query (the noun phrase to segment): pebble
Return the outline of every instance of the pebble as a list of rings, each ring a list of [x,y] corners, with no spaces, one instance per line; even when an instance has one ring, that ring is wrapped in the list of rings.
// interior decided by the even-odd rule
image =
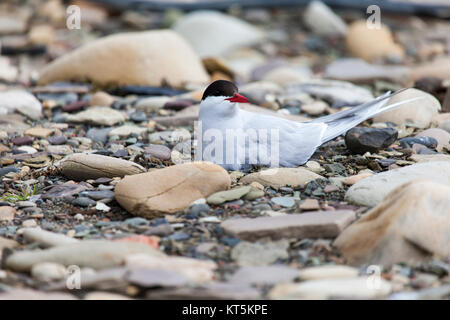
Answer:
[[[370,299],[387,297],[386,296],[391,292],[392,288],[390,283],[383,279],[380,279],[379,286],[368,286],[368,277],[359,277],[355,278],[313,280],[297,283],[286,283],[277,285],[271,289],[267,296],[271,299],[279,300],[304,299]]]
[[[345,35],[347,31],[347,26],[340,16],[336,14],[326,5],[320,1],[313,1],[308,4],[304,13],[304,22],[315,34],[324,35]]]
[[[75,153],[62,162],[60,166],[62,173],[70,179],[79,180],[95,179],[100,178],[107,177],[111,178],[116,177],[122,177],[126,175],[131,175],[145,172],[146,170],[141,166],[133,162],[106,156],[93,154],[89,154]]]
[[[246,194],[250,192],[251,188],[251,186],[244,186],[242,187],[238,187],[225,191],[223,191],[217,192],[209,196],[207,199],[208,204],[212,204],[217,205],[221,204],[225,202],[234,200],[239,199],[246,195]]]
[[[31,250],[17,251],[7,258],[6,263],[6,267],[13,270],[25,272],[31,270],[32,266],[41,262],[51,262],[63,264],[66,266],[75,265],[92,268],[97,270],[119,266],[124,262],[126,257],[132,254],[141,253],[151,256],[164,256],[164,254],[145,244],[140,243],[120,242],[116,242],[101,240],[85,240],[80,242],[38,251]]]
[[[400,145],[404,148],[411,148],[414,144],[418,144],[423,145],[429,148],[434,149],[438,146],[438,142],[435,138],[423,136],[418,136],[420,137],[409,137],[403,138],[399,140]]]
[[[79,197],[72,202],[75,205],[83,207],[95,206],[97,202],[87,197]]]
[[[274,285],[278,283],[288,282],[292,281],[299,276],[299,270],[289,267],[282,265],[271,265],[267,266],[248,266],[240,268],[232,275],[228,279],[228,283],[236,283],[254,285]]]
[[[244,184],[250,184],[254,182],[258,182],[264,186],[269,186],[274,188],[278,188],[284,186],[301,186],[309,182],[323,177],[308,170],[303,168],[277,168],[275,169],[269,169],[249,174],[241,178],[240,182]]]
[[[237,219],[228,219],[221,223],[221,226],[226,233],[238,238],[251,241],[267,237],[272,239],[289,238],[333,238],[340,234],[355,218],[355,212],[348,210],[337,210],[332,212],[322,211],[298,214],[289,214],[272,217],[245,218]]]
[[[60,280],[64,279],[67,275],[67,271],[64,265],[56,263],[46,262],[41,262],[43,263],[38,263],[32,266],[31,271],[31,276],[36,280],[42,282],[48,282]]]
[[[317,199],[313,199],[309,198],[307,199],[306,199],[299,205],[299,209],[300,209],[303,211],[319,210],[321,208]]]
[[[26,91],[22,90],[9,90],[7,91],[0,92],[0,114],[5,114],[12,112],[17,111],[33,120],[37,120],[41,118],[42,114],[42,105],[36,97],[32,94]],[[3,110],[7,112],[3,113]]]
[[[83,123],[93,124],[98,125],[111,126],[121,122],[125,121],[124,115],[120,112],[111,108],[105,107],[92,107],[87,110],[74,114],[67,115],[66,122]]]
[[[21,137],[13,138],[11,141],[14,145],[19,146],[28,145],[32,144],[34,139],[32,137],[26,136]]]
[[[433,128],[422,131],[415,137],[428,137],[436,140],[437,142],[436,151],[441,152],[446,148],[450,150],[450,133],[442,129],[438,128]]]
[[[97,91],[99,92],[94,93],[89,100],[89,106],[106,106],[108,107],[112,105],[115,99],[110,95],[108,93],[101,91]]]
[[[36,220],[34,219],[30,219],[22,221],[22,227],[26,228],[30,228],[38,226],[37,225]]]
[[[231,258],[240,266],[255,266],[271,264],[279,259],[287,259],[289,256],[287,250],[289,247],[289,242],[286,240],[280,240],[275,242],[261,243],[253,243],[242,241],[237,244],[231,251]]]
[[[53,135],[55,136],[48,137],[47,140],[50,144],[55,145],[63,145],[67,142],[67,138],[63,135]]]
[[[46,248],[58,246],[62,246],[79,242],[79,240],[72,238],[62,234],[48,231],[38,228],[27,228],[23,230],[23,236],[26,241],[30,243],[35,242],[41,246]]]
[[[289,208],[295,205],[295,201],[294,198],[290,197],[275,197],[271,198],[271,201],[276,204],[286,208]]]
[[[0,206],[0,222],[9,221],[13,220],[16,214],[16,209],[12,208],[14,207],[4,206]]]
[[[392,128],[377,129],[371,128],[364,128],[357,127],[355,128],[349,129],[345,135],[345,142],[348,149],[353,153],[363,154],[367,152],[375,153],[382,149],[384,149],[388,147],[395,142],[398,136],[398,133],[396,129]]]
[[[144,153],[156,158],[163,160],[169,160],[171,157],[171,151],[168,147],[161,145],[152,144],[144,148]]]
[[[301,281],[312,280],[325,279],[348,278],[353,278],[358,276],[359,270],[355,268],[349,266],[341,265],[323,265],[321,266],[309,267],[301,269],[298,276]]]

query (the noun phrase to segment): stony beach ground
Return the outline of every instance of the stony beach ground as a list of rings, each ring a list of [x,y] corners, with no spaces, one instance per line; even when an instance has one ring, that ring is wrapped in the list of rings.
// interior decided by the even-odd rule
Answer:
[[[445,299],[450,296],[450,22],[436,18],[382,13],[380,28],[368,28],[365,10],[332,10],[318,2],[297,9],[241,9],[234,7],[227,12],[207,11],[184,13],[175,9],[159,12],[115,11],[86,1],[20,0],[0,3],[0,299]],[[242,109],[303,121],[334,113],[371,100],[388,91],[410,88],[391,98],[390,103],[421,97],[395,110],[381,114],[320,147],[307,164],[296,168],[269,169],[255,166],[248,172],[228,171],[214,164],[188,161],[193,158],[196,143],[194,129],[203,89],[217,78],[234,81],[251,103],[242,105]]]

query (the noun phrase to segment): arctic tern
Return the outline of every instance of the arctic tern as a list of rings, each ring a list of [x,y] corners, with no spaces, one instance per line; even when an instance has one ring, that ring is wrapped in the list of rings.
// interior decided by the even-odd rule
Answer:
[[[386,104],[390,97],[398,93],[387,93],[369,102],[329,115],[306,122],[298,122],[274,116],[250,112],[239,108],[239,103],[248,103],[247,99],[238,93],[238,87],[230,81],[218,80],[209,85],[204,92],[200,106],[198,126],[201,126],[200,133],[197,144],[197,159],[216,163],[228,170],[248,170],[253,165],[261,165],[273,167],[296,167],[307,162],[319,146],[333,139],[371,117],[419,98],[414,98],[387,105]]]

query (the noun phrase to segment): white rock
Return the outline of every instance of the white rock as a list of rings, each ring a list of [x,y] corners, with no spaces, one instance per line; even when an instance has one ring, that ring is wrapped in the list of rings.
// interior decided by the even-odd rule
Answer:
[[[109,133],[110,138],[112,136],[117,135],[120,137],[126,137],[132,134],[140,135],[141,134],[147,131],[147,128],[140,127],[132,125],[125,125],[112,129]]]
[[[247,23],[238,19],[219,12],[203,10],[188,14],[178,20],[174,25],[173,29],[180,34],[193,46],[195,51],[202,57],[211,56],[220,56],[237,47],[244,46],[250,46],[262,40],[263,33],[254,27]]]
[[[38,99],[37,100],[35,96],[28,92],[23,90],[8,90],[10,91],[0,92],[0,115],[9,113],[17,111],[30,118],[34,120],[38,120],[42,115],[42,106]]]
[[[23,236],[27,242],[37,242],[40,246],[44,247],[48,247],[61,246],[80,242],[79,240],[60,234],[43,230],[39,228],[24,228],[23,231]]]
[[[113,83],[123,85],[160,86],[164,83],[174,87],[183,87],[187,83],[202,85],[207,83],[209,78],[200,60],[186,41],[176,33],[170,30],[151,30],[153,31],[123,33],[111,35],[91,42],[57,59],[44,68],[41,72],[39,83],[44,84],[65,80],[89,80],[100,85],[107,85]]]
[[[101,125],[111,126],[117,123],[125,121],[124,115],[120,112],[111,108],[105,107],[93,107],[86,110],[73,115],[71,114],[67,116],[66,120],[67,122],[86,123],[91,123]]]
[[[366,178],[353,185],[347,192],[345,196],[346,201],[360,205],[372,207],[381,202],[385,197],[389,193],[397,187],[407,182],[417,179],[426,179],[449,186],[450,186],[450,163],[441,161],[426,162],[418,163],[408,166],[383,172]]]
[[[307,93],[322,99],[343,105],[356,105],[370,101],[374,99],[371,91],[365,88],[354,85],[349,82],[335,80],[315,79],[311,79],[305,81],[287,85],[286,88],[286,95],[295,94],[302,92]]]
[[[373,118],[373,122],[392,122],[398,125],[409,124],[416,127],[425,128],[429,126],[434,116],[437,115],[441,107],[440,102],[435,97],[428,93],[414,88],[410,88],[398,94],[389,99],[387,105],[413,98],[420,97],[420,99],[412,101],[390,111],[385,112]]]
[[[302,280],[316,280],[320,279],[341,278],[352,278],[357,277],[359,273],[358,269],[352,267],[341,265],[325,265],[321,266],[311,267],[305,268],[300,270],[300,274],[299,278]]]
[[[48,262],[44,262],[33,265],[31,270],[31,274],[34,279],[38,281],[48,282],[52,281],[61,280],[65,278],[66,274],[66,269],[64,265],[56,263]]]
[[[314,1],[309,3],[304,14],[304,22],[314,33],[322,35],[331,35],[336,34],[345,35],[347,30],[347,26],[345,22],[337,15],[327,6],[323,2],[319,1]]]
[[[128,255],[125,260],[125,263],[128,268],[141,268],[158,269],[178,272],[193,281],[200,282],[211,281],[214,277],[214,270],[218,267],[215,262],[207,260],[201,260],[183,257],[167,257],[155,256],[143,254]]]
[[[101,202],[97,202],[95,209],[99,211],[108,212],[109,212],[111,208],[105,204]]]
[[[298,283],[290,283],[277,285],[270,291],[268,295],[270,299],[319,299],[342,298],[367,299],[386,297],[390,292],[392,288],[390,283],[382,279],[375,285],[370,277],[359,277],[357,278],[330,279],[314,280]]]

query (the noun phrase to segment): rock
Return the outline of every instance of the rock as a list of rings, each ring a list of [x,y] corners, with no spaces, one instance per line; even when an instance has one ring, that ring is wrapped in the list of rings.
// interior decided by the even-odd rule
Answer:
[[[0,299],[3,300],[78,300],[75,296],[67,293],[61,292],[45,292],[36,290],[28,289],[13,289],[5,292],[0,293]]]
[[[115,192],[116,201],[129,212],[135,215],[146,217],[153,217],[158,216],[164,213],[173,213],[181,211],[188,207],[194,201],[200,198],[206,198],[213,193],[230,188],[231,180],[227,172],[221,166],[206,162],[191,162],[193,163],[180,164],[156,170],[143,174],[126,177],[116,185]]]
[[[450,186],[450,163],[446,162],[437,162],[431,162],[419,163],[396,169],[391,170],[377,174],[362,180],[350,187],[346,193],[345,197],[345,201],[360,205],[372,207],[378,204],[384,199],[386,195],[399,186],[407,182],[417,179],[427,179],[439,183]]]
[[[146,288],[161,287],[179,287],[185,285],[189,282],[189,279],[183,275],[177,272],[160,269],[138,268],[132,268],[127,275],[127,279],[131,284]]]
[[[184,16],[177,21],[173,27],[173,29],[187,40],[193,47],[196,52],[202,57],[213,57],[220,56],[238,47],[245,46],[249,46],[263,40],[263,33],[251,25],[234,17],[215,11],[202,10],[193,12]],[[216,36],[220,34],[220,39]]]
[[[353,84],[349,82],[335,80],[319,79],[309,79],[304,81],[286,85],[286,96],[302,93],[306,93],[326,101],[338,107],[357,105],[373,100],[373,96],[370,90]]]
[[[145,168],[133,162],[111,157],[101,155],[77,153],[70,156],[60,163],[60,167],[62,174],[71,179],[79,181],[80,180],[95,179],[103,177],[107,177],[111,178],[118,177],[123,177],[126,175],[133,175],[145,172]]]
[[[308,114],[308,115],[315,116],[319,115],[325,112],[328,107],[329,107],[328,104],[322,101],[316,101],[312,103],[304,105],[301,106],[301,111],[302,111]]]
[[[244,186],[242,187],[238,187],[225,191],[223,191],[217,192],[211,195],[207,198],[207,202],[210,204],[214,204],[216,205],[221,204],[225,202],[234,200],[239,199],[251,191],[251,186]]]
[[[424,146],[428,148],[434,149],[438,146],[438,142],[435,138],[423,136],[417,137],[418,136],[414,137],[409,137],[403,138],[399,140],[400,146],[404,148],[411,148],[415,145],[419,144]]]
[[[348,210],[337,210],[335,211],[321,211],[298,214],[288,214],[280,216],[251,218],[231,219],[225,220],[221,225],[225,232],[235,237],[242,239],[251,241],[267,237],[272,239],[289,238],[333,238],[339,235],[345,227],[347,227],[355,218],[355,212]]]
[[[450,161],[450,155],[438,154],[433,154],[429,155],[425,154],[424,155],[420,154],[413,154],[410,158],[410,160],[417,162],[424,162],[443,161]]]
[[[99,125],[111,126],[121,122],[125,121],[124,115],[120,112],[116,110],[112,109],[108,107],[93,107],[86,110],[73,115],[67,115],[66,120],[67,122],[84,123],[90,123],[94,124]]]
[[[272,200],[271,201],[276,204],[286,208],[289,208],[295,205],[295,201],[293,197],[274,197],[270,199]]]
[[[208,76],[199,59],[189,45],[177,34],[170,30],[156,30],[152,31],[114,34],[91,42],[57,59],[44,68],[40,73],[39,84],[46,84],[57,81],[72,80],[88,80],[97,84],[105,86],[111,83],[121,85],[160,86],[164,84],[174,87],[181,87],[186,83],[205,84],[208,80]]]
[[[48,138],[47,139],[48,142],[53,145],[62,145],[66,143],[67,142],[67,138],[63,135],[56,135]]]
[[[191,281],[202,282],[211,281],[214,277],[214,270],[218,267],[215,262],[208,260],[201,260],[184,257],[170,257],[159,255],[159,256],[147,254],[136,254],[134,255],[129,255],[125,260],[126,268],[143,268],[155,270],[163,270],[176,272],[184,276]]]
[[[40,138],[46,138],[53,134],[56,131],[53,129],[51,129],[39,127],[34,127],[25,131],[24,134],[30,136]]]
[[[68,155],[73,154],[73,148],[68,145],[48,145],[46,149],[49,154]]]
[[[385,25],[381,25],[381,28],[368,29],[366,19],[353,22],[349,27],[346,37],[346,42],[347,50],[353,55],[370,62],[377,58],[384,57],[394,57],[403,58],[405,53],[403,48],[394,42],[393,36],[390,30]]]
[[[241,178],[240,182],[244,184],[250,184],[253,182],[257,182],[265,186],[269,186],[274,188],[278,188],[284,186],[300,186],[304,185],[309,182],[318,179],[323,179],[323,177],[306,169],[302,168],[273,168],[249,174]]]
[[[368,177],[373,176],[373,173],[371,172],[363,172],[356,175],[351,176],[347,177],[343,180],[343,183],[346,185],[353,185],[362,180]]]
[[[415,81],[425,77],[433,77],[445,80],[450,78],[449,68],[450,64],[450,60],[448,56],[442,56],[427,62],[417,65],[411,66],[410,68],[411,80]]]
[[[261,295],[258,290],[248,285],[240,284],[232,284],[220,282],[213,282],[195,286],[188,286],[174,289],[152,290],[147,291],[146,298],[153,300],[158,299],[179,300],[183,299],[192,300],[253,300],[260,299]]]
[[[156,158],[166,161],[170,159],[171,157],[171,150],[167,147],[162,145],[150,144],[149,146],[145,147],[144,152],[144,153]]]
[[[10,239],[4,238],[0,236],[0,258],[1,260],[2,256],[3,249],[9,248],[10,249],[18,247],[19,245],[20,244],[15,241]]]
[[[13,220],[15,216],[16,212],[16,211],[13,207],[5,206],[0,206],[0,222],[9,221]]]
[[[370,278],[366,277],[359,277],[357,278],[331,279],[315,280],[297,283],[288,283],[276,285],[268,294],[269,299],[279,300],[304,299],[368,299],[381,298],[387,296],[391,291],[391,284],[384,279],[380,279],[379,283],[371,285]]]
[[[390,98],[387,105],[414,98],[422,98],[417,100],[412,101],[390,111],[388,111],[374,117],[373,122],[392,122],[398,125],[410,124],[417,127],[424,128],[429,126],[433,117],[438,114],[438,112],[441,108],[439,101],[433,96],[420,90],[414,88],[410,88]]]
[[[42,194],[41,193],[41,198],[45,200],[48,199],[59,199],[73,196],[77,194],[78,194],[86,189],[86,187],[72,182],[66,182],[66,183],[54,186],[48,191]]]
[[[358,276],[359,270],[355,268],[343,265],[323,265],[321,266],[309,267],[301,269],[299,273],[299,279],[303,281],[310,280],[328,279],[343,278],[354,278]]]
[[[446,148],[450,150],[450,133],[442,129],[436,128],[432,128],[423,131],[416,135],[416,137],[430,137],[436,139],[438,143],[436,149],[437,151],[442,152],[444,148]]]
[[[13,64],[12,66],[10,59],[7,57],[2,57],[4,56],[0,57],[0,80],[7,82],[15,82],[17,78],[18,74],[18,70]]]
[[[305,11],[303,16],[304,22],[314,33],[321,35],[345,35],[347,31],[347,26],[345,22],[327,6],[323,2],[319,1],[310,2]]]
[[[91,291],[84,296],[84,300],[132,300],[132,299],[126,296],[120,294],[108,292],[98,291]]]
[[[90,99],[89,102],[89,106],[106,106],[108,107],[112,105],[115,99],[110,95],[108,93],[101,91],[97,91],[99,92],[94,93]]]
[[[31,275],[35,280],[45,282],[60,280],[64,279],[67,275],[65,266],[61,264],[48,262],[41,262],[43,263],[38,263],[32,266],[31,271]]]
[[[342,58],[334,61],[326,67],[324,77],[337,80],[350,81],[356,83],[368,83],[378,80],[384,80],[396,83],[401,83],[409,78],[409,69],[403,66],[391,65],[380,65],[370,64],[363,60],[355,58]]]
[[[96,201],[93,200],[87,197],[79,197],[73,201],[72,200],[72,204],[83,207],[91,207],[96,205]],[[80,220],[84,220],[83,214],[82,216],[80,213],[79,217],[77,214],[75,217],[75,219]]]
[[[311,77],[311,73],[308,69],[304,69],[297,67],[291,66],[287,67],[278,67],[271,70],[266,73],[262,79],[265,82],[269,82],[275,83],[279,85],[284,86],[290,83],[293,83],[303,81]]]
[[[286,240],[280,240],[275,242],[259,243],[252,243],[243,241],[239,242],[236,246],[234,246],[231,252],[231,258],[236,261],[239,266],[257,266],[270,264],[274,262],[279,259],[287,259],[289,256],[287,250],[289,247],[289,242]]]
[[[320,205],[317,199],[313,199],[309,198],[307,199],[306,199],[299,205],[299,209],[300,209],[303,211],[319,210],[320,209]]]
[[[74,265],[96,269],[102,269],[115,267],[124,263],[126,256],[133,254],[141,253],[158,256],[164,256],[164,254],[156,250],[152,247],[141,243],[119,242],[115,242],[100,240],[85,240],[78,243],[55,247],[39,251],[21,251],[15,252],[6,259],[6,267],[15,271],[24,272],[30,271],[33,265],[43,262],[52,262],[62,264],[66,266]]]
[[[269,266],[251,266],[243,267],[237,270],[232,276],[227,279],[229,283],[243,284],[256,285],[273,285],[282,282],[288,282],[292,281],[299,276],[299,270],[289,267],[282,265],[271,265]]]
[[[96,201],[104,199],[111,199],[111,201],[114,197],[114,192],[109,190],[100,190],[96,191],[85,191],[80,194],[82,196],[86,196]]]
[[[20,90],[8,90],[10,91],[0,92],[0,115],[4,115],[12,112],[17,111],[26,116],[34,120],[40,119],[42,115],[42,106],[38,99],[36,99],[34,95],[26,91]]]
[[[444,130],[449,133],[450,133],[450,119],[443,121],[439,126],[439,128]]]
[[[432,181],[416,180],[401,185],[389,193],[383,201],[348,228],[337,238],[334,244],[343,254],[350,264],[356,265],[367,264],[380,264],[386,266],[396,263],[404,262],[409,264],[426,261],[434,257],[448,257],[450,253],[450,246],[446,238],[450,231],[450,200],[448,196],[450,189],[450,184],[444,185]],[[438,164],[437,169],[443,172],[447,169],[447,177],[450,170],[442,167],[443,162],[431,162],[418,165]]]
[[[100,142],[104,144],[107,142],[109,133],[112,129],[113,128],[104,128],[100,129],[96,128],[90,128],[86,134],[86,137],[89,138],[95,142]]]
[[[140,127],[131,125],[125,125],[118,127],[111,130],[108,135],[111,137],[116,135],[120,137],[127,137],[132,134],[136,135],[140,135],[146,132],[147,132],[147,128]]]
[[[396,141],[398,136],[398,131],[394,128],[385,128],[379,129],[369,128],[358,127],[350,129],[346,134],[345,137],[345,142],[347,147],[351,152],[359,154],[363,154],[367,152],[375,153],[381,149],[384,149],[388,147]]]
[[[29,40],[32,44],[41,45],[50,45],[55,39],[55,33],[53,28],[49,25],[36,25],[31,28],[31,29],[28,35],[29,39]]]
[[[29,219],[22,221],[22,227],[27,228],[32,228],[37,226],[36,220],[32,219]]]
[[[69,237],[65,235],[43,230],[39,228],[27,228],[23,230],[23,236],[26,241],[31,243],[34,242],[38,243],[41,246],[46,248],[51,247],[62,246],[77,243],[79,242],[79,240]]]

